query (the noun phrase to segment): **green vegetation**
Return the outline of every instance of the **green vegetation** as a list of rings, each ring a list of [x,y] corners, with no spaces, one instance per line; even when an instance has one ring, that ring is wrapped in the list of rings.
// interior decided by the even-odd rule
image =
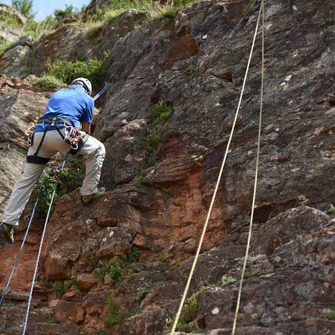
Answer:
[[[223,286],[226,286],[231,284],[237,281],[237,279],[232,277],[224,277],[221,282],[222,287]]]
[[[335,310],[333,310],[323,315],[323,317],[329,320],[334,320],[335,318]]]
[[[9,49],[15,45],[15,43],[8,41],[4,41],[4,40],[0,42],[0,58],[4,53],[5,51]]]
[[[154,19],[158,19],[166,17],[170,18],[174,17],[177,11],[182,8],[190,6],[196,1],[192,0],[181,0],[169,1],[163,5],[158,1],[145,0],[141,1],[117,0],[111,0],[109,6],[96,9],[95,13],[90,16],[84,21],[81,11],[71,5],[66,5],[66,9],[56,9],[53,14],[48,16],[43,20],[38,22],[34,20],[33,5],[33,0],[12,0],[12,7],[16,9],[24,15],[27,19],[26,23],[22,27],[22,24],[9,14],[3,13],[0,18],[1,22],[5,25],[12,28],[18,28],[21,32],[21,36],[31,34],[34,40],[39,39],[43,34],[51,32],[63,19],[72,15],[76,15],[76,20],[73,24],[87,27],[86,39],[92,39],[100,33],[104,23],[110,23],[121,14],[127,10],[134,9],[148,12],[148,18]],[[85,6],[83,6],[82,11]]]
[[[26,74],[28,75],[32,73],[32,68],[28,66],[22,66],[19,71],[20,75]]]
[[[1,24],[2,24],[11,28],[14,28],[21,29],[22,26],[21,25],[14,17],[4,12],[5,13],[0,13],[0,20]]]
[[[144,175],[144,171],[141,171],[137,173],[135,177],[135,182],[138,186],[139,185],[143,182]]]
[[[53,291],[62,295],[64,294],[66,290],[65,291],[65,287],[64,282],[57,282],[53,287]]]
[[[99,262],[99,259],[97,257],[93,257],[89,260],[89,264],[92,268],[96,268]]]
[[[166,17],[167,18],[174,18],[176,14],[180,8],[167,5],[163,6],[156,6],[155,10],[151,12],[151,19],[154,20],[158,20]]]
[[[23,25],[14,18],[14,17],[7,13],[0,13],[0,20],[2,24],[9,27],[9,28],[16,29],[20,31],[21,36],[25,36],[30,34],[34,41],[38,39],[45,33],[52,31],[52,30],[57,22],[58,21],[50,16],[46,17],[43,21],[34,21],[34,18],[32,14],[26,15],[27,19],[26,23]],[[25,11],[30,9],[23,4],[22,10]]]
[[[109,273],[111,277],[111,279],[117,281],[121,280],[122,276],[121,268],[120,267],[118,263],[115,263],[117,264],[111,266],[110,269]]]
[[[199,298],[204,292],[210,288],[216,285],[208,285],[206,286],[201,286],[196,293],[191,296],[185,303],[178,322],[177,327],[178,330],[184,332],[191,333],[204,332],[205,330],[199,327],[196,321],[195,321],[198,313],[199,305]],[[169,320],[165,328],[170,328],[175,320]]]
[[[45,168],[39,180],[35,185],[35,189],[41,189],[41,193],[39,201],[39,205],[37,207],[35,216],[39,217],[44,217],[48,211],[54,188],[56,182],[56,178],[57,170],[54,171],[49,168]],[[55,195],[52,209],[53,209],[58,198],[65,194],[70,192],[74,190],[81,185],[84,175],[84,170],[76,166],[76,163],[73,163],[73,167],[64,168],[61,175]],[[37,195],[36,191],[31,201],[35,202]]]
[[[167,4],[163,5],[157,1],[146,0],[140,1],[116,0],[111,0],[109,6],[102,8],[98,8],[93,15],[88,18],[88,23],[97,22],[106,22],[110,23],[121,14],[127,10],[134,9],[143,11],[147,11],[149,18],[154,19],[158,19],[166,17],[172,18],[180,8],[186,7],[191,5],[195,2],[192,0],[180,0],[168,2]]]
[[[163,136],[168,126],[168,121],[174,108],[170,104],[161,102],[152,107],[151,120],[152,118],[152,128],[148,134],[145,139],[147,149],[149,154],[148,163],[148,167],[151,167],[155,165],[154,156],[155,152],[158,150],[163,140]]]
[[[329,215],[329,216],[334,217],[335,217],[335,206],[331,204],[330,206]]]
[[[199,303],[198,304],[199,298],[210,286],[201,286],[198,291],[194,294],[188,299],[186,301],[183,307],[177,326],[177,330],[182,331],[180,332],[194,333],[198,332],[202,330],[197,324],[195,320],[198,313]],[[166,326],[167,329],[171,328],[171,327],[174,322],[175,321],[170,319]]]
[[[194,64],[190,64],[184,71],[184,73],[189,74],[187,75],[193,76],[196,68]]]
[[[90,80],[93,85],[98,85],[102,83],[104,79],[105,75],[105,71],[111,59],[110,51],[104,51],[104,58],[101,60],[96,59],[96,58],[85,61],[78,60],[73,62],[59,60],[59,59],[52,63],[49,60],[46,65],[48,70],[46,74],[35,82],[35,85],[37,85],[49,88],[57,87],[62,86],[69,84],[76,78],[80,77],[84,77]]]
[[[144,283],[138,290],[138,294],[137,296],[140,301],[144,299],[146,295],[149,291],[149,285],[148,283]]]
[[[106,275],[108,272],[112,280],[119,281],[122,279],[122,275],[121,268],[120,264],[114,259],[110,259],[112,260],[104,260],[102,263],[102,267],[95,270],[94,274],[102,283]]]
[[[247,3],[249,4],[245,4],[243,7],[242,12],[242,16],[244,16],[249,10],[252,4],[253,3]]]
[[[80,289],[80,285],[77,280],[74,279],[67,283],[66,288],[66,290],[68,290],[72,288],[73,287],[78,288],[76,289]]]
[[[11,28],[17,28],[20,32],[21,36],[31,35],[34,41],[40,39],[42,35],[51,33],[59,24],[65,18],[74,14],[75,18],[74,22],[67,24],[83,26],[87,28],[86,37],[89,41],[98,36],[102,30],[105,23],[109,24],[125,11],[131,9],[146,11],[149,19],[160,19],[165,17],[172,18],[179,9],[192,5],[195,0],[182,0],[170,1],[163,5],[158,1],[145,0],[141,1],[117,0],[111,0],[109,6],[101,8],[97,8],[94,14],[83,20],[83,16],[79,10],[68,4],[64,10],[56,9],[53,14],[48,16],[43,21],[35,21],[33,11],[32,13],[33,0],[12,0],[12,6],[26,16],[27,20],[24,25],[16,20],[14,17],[6,13],[0,14],[0,21],[5,25]],[[94,68],[99,72],[100,61],[93,59],[88,67]],[[9,43],[3,44],[0,48],[0,55],[7,49],[13,45]],[[68,84],[68,80],[63,77],[58,76],[54,73],[47,73]],[[60,71],[53,68],[56,67],[69,65],[57,62],[53,67],[52,71]],[[56,87],[54,81],[44,79],[50,87]],[[21,72],[23,74],[30,73],[32,69],[23,68]],[[90,73],[95,79],[99,79],[99,73]],[[74,61],[75,65],[70,70],[76,67],[82,68],[82,64],[77,64]],[[70,69],[67,67],[64,73]],[[82,73],[83,76],[90,77]]]
[[[93,39],[98,36],[101,32],[103,28],[104,24],[105,23],[100,22],[98,23],[93,23],[90,25],[88,27],[86,31],[86,36],[85,34],[86,39],[90,40]]]
[[[106,273],[110,273],[109,274],[112,280],[119,281],[122,279],[122,269],[128,266],[133,263],[137,263],[139,260],[138,251],[136,246],[132,245],[127,255],[122,256],[118,259],[113,259],[109,260],[105,259],[102,263],[101,268],[96,269],[93,273],[102,281],[104,280]],[[97,261],[96,265],[99,263]],[[91,266],[94,267],[96,266]]]
[[[127,312],[125,312],[121,313],[118,308],[116,304],[113,301],[111,297],[108,299],[107,306],[107,314],[105,320],[105,326],[108,327],[112,327],[112,326],[121,324],[123,321],[136,314],[135,313]]]
[[[66,5],[64,6],[66,6],[65,10],[56,9],[54,12],[55,19],[59,21],[72,14],[73,14],[74,7],[71,4],[70,6]]]
[[[138,249],[137,248],[135,245],[131,245],[127,255],[123,256],[120,257],[119,261],[121,268],[124,268],[134,263],[138,263],[139,261]]]
[[[15,307],[15,304],[11,303],[3,302],[0,306],[0,308],[8,308]]]
[[[190,64],[184,71],[184,73],[190,76],[191,82],[192,87],[194,87],[196,83],[195,73],[197,66],[193,64]]]
[[[34,85],[37,86],[49,89],[61,87],[66,86],[66,85],[64,82],[52,75],[45,75],[35,81]]]
[[[58,322],[55,316],[50,316],[49,318],[42,322],[42,324],[58,324]]]
[[[108,138],[112,137],[114,135],[114,131],[112,130],[107,129],[109,128],[103,128],[100,138],[99,138],[102,143],[106,142]]]
[[[49,60],[47,63],[48,74],[57,78],[63,82],[69,84],[76,78],[80,77],[84,77],[88,79],[94,83],[99,83],[103,80],[104,74],[102,68],[103,61],[96,59],[89,59],[87,62],[83,61],[74,61],[76,62],[63,61],[58,59],[53,64]]]
[[[32,17],[33,15],[32,11],[33,5],[33,0],[12,0],[12,6],[26,17]]]
[[[189,298],[186,302],[184,306],[181,314],[179,319],[177,327],[179,331],[190,332],[195,330],[199,328],[198,327],[190,324],[193,320],[194,321],[197,315],[198,311],[198,294],[195,294]]]
[[[54,27],[57,22],[55,19],[50,16],[48,16],[42,21],[35,22],[32,18],[28,19],[24,27],[23,28],[22,35],[28,35],[28,34],[32,35],[33,40],[38,40],[42,35],[46,33],[50,33],[54,28]]]
[[[28,51],[30,52],[25,53],[20,60],[20,66],[23,67],[29,67],[31,64],[33,55],[32,57],[32,51]]]

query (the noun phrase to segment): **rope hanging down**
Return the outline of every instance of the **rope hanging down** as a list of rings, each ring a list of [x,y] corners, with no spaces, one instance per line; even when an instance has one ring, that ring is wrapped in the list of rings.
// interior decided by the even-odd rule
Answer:
[[[15,271],[17,265],[20,258],[21,253],[23,249],[30,227],[35,214],[36,209],[39,199],[40,195],[42,191],[42,188],[40,188],[34,205],[28,225],[19,251],[17,256],[12,270],[8,280],[5,288],[3,291],[0,301],[0,305],[2,305],[4,301],[5,296],[9,287],[11,280]]]
[[[31,285],[28,303],[24,325],[23,331],[22,334],[23,335],[25,334],[28,322],[29,314],[34,286],[36,278],[39,261],[41,254],[44,239],[47,226],[49,219],[54,198],[57,188],[58,183],[65,164],[69,155],[69,153],[67,153],[62,164],[61,164],[59,173],[55,184],[47,214],[45,221],[42,235],[37,257],[36,259],[36,263],[34,271],[34,273]]]
[[[222,177],[223,169],[225,165],[235,127],[243,96],[246,82],[249,70],[254,48],[257,34],[259,26],[263,5],[263,1],[259,13],[255,30],[251,48],[246,70],[241,91],[239,100],[234,119],[232,127],[226,149],[217,180],[213,195],[211,201],[209,209],[204,226],[199,242],[198,247],[196,253],[185,288],[179,307],[170,335],[174,335],[181,313],[189,288],[199,256],[203,241],[208,225],[208,224],[213,207],[216,196],[220,182]]]
[[[259,161],[260,154],[261,134],[262,121],[263,107],[264,85],[264,57],[265,53],[264,24],[264,0],[262,0],[261,4],[260,15],[262,15],[262,47],[261,54],[262,52],[261,64],[261,81],[260,100],[259,123],[258,135],[257,150],[255,172],[254,187],[252,205],[247,244],[243,267],[242,269],[238,295],[236,308],[233,326],[232,335],[235,335],[236,328],[242,292],[243,281],[245,276],[245,272],[247,264],[250,247],[251,241],[253,222],[254,213],[256,197],[257,185],[258,181]]]

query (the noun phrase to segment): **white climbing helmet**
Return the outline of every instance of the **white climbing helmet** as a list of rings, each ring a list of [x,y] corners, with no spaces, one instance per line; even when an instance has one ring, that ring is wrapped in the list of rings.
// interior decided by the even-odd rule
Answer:
[[[88,95],[91,95],[92,93],[92,87],[91,83],[88,79],[81,77],[74,79],[71,83],[71,85],[78,85],[82,87]]]

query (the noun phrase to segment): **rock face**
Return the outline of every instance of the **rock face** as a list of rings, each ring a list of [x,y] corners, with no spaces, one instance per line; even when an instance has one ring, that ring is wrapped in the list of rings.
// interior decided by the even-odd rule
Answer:
[[[19,90],[5,87],[8,84],[12,86],[24,86],[23,82],[19,80],[16,83],[9,78],[6,80],[4,76],[1,81],[4,88],[0,95],[0,107],[1,111],[0,122],[0,146],[1,150],[0,180],[1,185],[0,196],[0,208],[3,210],[16,180],[22,172],[25,161],[27,147],[25,137],[25,131],[34,124],[44,111],[47,101],[44,94],[23,89]]]
[[[19,40],[20,36],[20,30],[18,29],[12,29],[4,25],[0,25],[0,36],[1,40],[11,42],[15,42]]]
[[[18,24],[24,25],[26,23],[27,19],[25,16],[14,8],[6,5],[4,4],[0,4],[0,15],[4,15],[9,16],[15,20],[16,20]]]
[[[4,24],[2,24],[2,19],[3,17],[10,18],[18,23],[18,24],[23,26],[26,22],[26,17],[19,12],[14,8],[8,6],[4,4],[0,4],[0,40],[2,43],[11,42],[15,42],[19,41],[20,37],[20,28],[15,28],[9,27]]]
[[[144,13],[130,11],[102,27],[101,33],[88,41],[83,28],[64,27],[38,41],[34,48],[33,66],[37,74],[43,72],[47,55],[69,60],[76,59],[78,49],[86,57],[98,57],[107,50],[112,56],[106,68],[106,79],[113,84],[96,124],[95,135],[105,143],[107,154],[101,181],[108,191],[88,207],[81,207],[79,189],[60,198],[50,220],[39,272],[39,294],[35,299],[34,313],[45,307],[45,313],[28,327],[31,334],[125,334],[146,335],[167,334],[172,326],[199,241],[228,141],[239,97],[260,4],[204,1],[179,11],[175,17],[148,21]],[[244,280],[236,334],[289,335],[333,334],[335,327],[335,221],[326,214],[335,197],[334,147],[335,112],[334,93],[334,5],[332,1],[273,0],[265,2],[265,90],[258,184],[251,247]],[[257,39],[240,112],[213,210],[178,329],[184,333],[220,335],[231,334],[248,233],[255,172],[260,95],[261,41]],[[3,170],[24,154],[22,138],[25,126],[35,118],[31,113],[22,120],[14,112],[22,94],[29,107],[37,105],[32,96],[42,94],[22,90],[3,94],[3,124],[0,135],[6,146],[15,144],[15,149],[8,150]],[[0,309],[0,334],[13,334],[21,329],[13,323],[11,308]],[[8,197],[10,185],[18,176],[10,175],[10,183],[3,190],[3,198]],[[22,303],[13,308],[20,319],[24,314]],[[15,137],[8,129],[11,123],[16,123]],[[46,326],[47,315],[52,315],[54,322]],[[9,267],[6,262],[5,274],[0,280],[4,284]],[[15,286],[22,289],[24,285],[16,278]]]
[[[32,42],[32,38],[30,34],[21,38],[11,47],[10,47],[0,59],[0,69],[3,74],[7,74],[18,77],[21,73],[22,64],[22,59],[27,58],[31,50]]]

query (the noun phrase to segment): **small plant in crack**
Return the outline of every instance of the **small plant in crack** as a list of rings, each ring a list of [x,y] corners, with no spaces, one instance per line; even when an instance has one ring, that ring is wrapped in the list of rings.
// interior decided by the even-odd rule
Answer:
[[[152,107],[151,115],[152,123],[152,127],[145,138],[145,142],[148,153],[148,164],[147,168],[155,166],[155,160],[154,158],[155,154],[161,145],[163,141],[163,137],[168,128],[168,121],[171,115],[173,108],[171,104],[162,102],[159,102]]]

